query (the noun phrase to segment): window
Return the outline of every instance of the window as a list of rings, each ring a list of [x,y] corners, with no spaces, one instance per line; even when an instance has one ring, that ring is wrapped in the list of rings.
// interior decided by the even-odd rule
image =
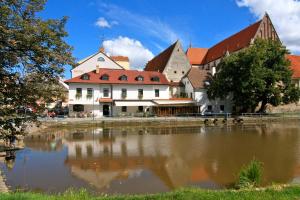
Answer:
[[[159,97],[159,89],[155,89],[155,97]]]
[[[122,98],[126,98],[127,96],[127,89],[122,89],[121,92],[121,96]]]
[[[121,112],[127,112],[127,106],[122,106],[121,108]]]
[[[103,97],[109,97],[109,89],[108,88],[104,88],[103,91]]]
[[[190,93],[190,98],[193,98],[193,93]]]
[[[123,81],[127,81],[127,76],[125,75],[123,75],[119,77],[119,80]]]
[[[174,74],[178,73],[176,72],[178,71],[174,71]]]
[[[160,81],[159,77],[155,76],[153,77],[151,77],[151,81],[155,82],[159,82]]]
[[[91,77],[87,74],[83,74],[81,77],[82,80],[89,80],[90,78]]]
[[[208,105],[207,110],[208,111],[210,111],[211,113],[212,109],[212,105]]]
[[[106,74],[103,75],[99,78],[102,80],[109,80],[109,76]]]
[[[84,105],[76,104],[77,105],[73,105],[73,111],[76,112],[83,112],[84,110]]]
[[[138,112],[143,112],[143,106],[138,106]]]
[[[134,79],[137,81],[144,81],[144,77],[142,76],[138,76]]]
[[[225,110],[225,106],[224,105],[220,105],[220,111],[224,112]]]
[[[138,89],[138,98],[143,98],[143,89]]]
[[[76,98],[81,98],[82,96],[82,88],[76,88]]]
[[[99,57],[97,60],[97,61],[102,62],[106,61],[105,60],[103,57]]]
[[[92,98],[93,96],[93,88],[87,88],[87,98]]]

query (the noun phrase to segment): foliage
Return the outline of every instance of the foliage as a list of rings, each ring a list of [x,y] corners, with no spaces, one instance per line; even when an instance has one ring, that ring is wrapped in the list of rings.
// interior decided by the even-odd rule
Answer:
[[[240,188],[250,188],[259,186],[260,183],[262,178],[262,172],[263,170],[262,163],[255,159],[253,159],[249,164],[249,165],[243,167],[239,173],[239,177],[237,185]]]
[[[35,193],[23,193],[15,192],[17,193],[0,194],[0,200],[19,200],[23,199],[30,200],[130,200],[141,200],[145,199],[160,200],[166,199],[179,200],[189,199],[188,200],[194,199],[213,200],[217,199],[228,200],[240,200],[244,199],[267,200],[282,200],[299,199],[300,193],[300,187],[298,186],[279,188],[269,188],[258,190],[251,189],[245,190],[214,190],[188,189],[184,189],[176,191],[165,193],[150,195],[152,194],[144,195],[124,195],[116,196],[102,195],[97,197],[90,194],[84,190],[76,191],[69,191],[63,194],[51,195]]]
[[[58,84],[58,79],[63,74],[64,66],[68,64],[72,65],[74,60],[71,54],[71,48],[63,39],[68,35],[64,29],[66,22],[66,17],[60,20],[49,19],[43,20],[35,14],[43,10],[46,0],[2,0],[0,3],[0,95],[0,137],[5,138],[24,133],[26,127],[25,123],[35,121],[39,112],[43,111],[46,103],[50,103],[62,95],[62,89]],[[26,112],[22,112],[30,109],[30,115]]]
[[[256,39],[251,46],[238,52],[232,54],[224,58],[218,66],[216,74],[210,78],[210,85],[208,88],[208,95],[210,99],[223,98],[221,99],[231,97],[236,108],[239,108],[239,112],[254,112],[260,103],[261,104],[259,112],[264,112],[268,103],[275,106],[299,101],[300,91],[292,84],[291,80],[292,72],[289,67],[291,63],[286,59],[286,55],[289,53],[287,50],[279,41]]]

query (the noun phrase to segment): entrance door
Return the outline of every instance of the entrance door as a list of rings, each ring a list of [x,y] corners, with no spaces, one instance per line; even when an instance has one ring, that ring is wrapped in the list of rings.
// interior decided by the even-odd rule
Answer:
[[[103,105],[103,116],[110,116],[110,112],[109,105]]]

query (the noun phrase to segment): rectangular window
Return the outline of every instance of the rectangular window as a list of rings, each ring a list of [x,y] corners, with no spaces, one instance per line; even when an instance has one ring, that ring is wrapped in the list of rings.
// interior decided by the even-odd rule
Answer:
[[[212,105],[208,105],[207,110],[211,112],[212,110]]]
[[[82,88],[76,88],[76,98],[81,98],[82,96]]]
[[[121,96],[122,98],[126,98],[127,96],[127,89],[122,89]]]
[[[93,88],[87,88],[87,98],[92,98],[93,96]]]
[[[103,97],[109,97],[109,89],[108,88],[104,88],[103,91]]]
[[[143,106],[138,106],[138,112],[143,112]]]
[[[122,112],[127,112],[127,106],[122,106],[121,109]]]
[[[190,93],[190,98],[193,98],[193,93]]]
[[[138,96],[139,98],[143,98],[143,89],[138,89]]]
[[[224,112],[225,108],[225,106],[224,105],[220,105],[220,111]]]
[[[159,89],[155,89],[155,97],[159,97],[160,96],[160,92]]]

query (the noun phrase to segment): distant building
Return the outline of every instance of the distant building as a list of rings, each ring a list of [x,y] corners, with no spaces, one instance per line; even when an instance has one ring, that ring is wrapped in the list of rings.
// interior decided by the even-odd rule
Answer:
[[[128,70],[130,70],[130,65],[129,58],[124,56],[110,56],[110,58],[125,69]]]
[[[299,88],[300,88],[300,56],[298,55],[289,55],[288,54],[287,59],[289,59],[291,63],[291,70],[293,71],[292,80],[295,85]]]

